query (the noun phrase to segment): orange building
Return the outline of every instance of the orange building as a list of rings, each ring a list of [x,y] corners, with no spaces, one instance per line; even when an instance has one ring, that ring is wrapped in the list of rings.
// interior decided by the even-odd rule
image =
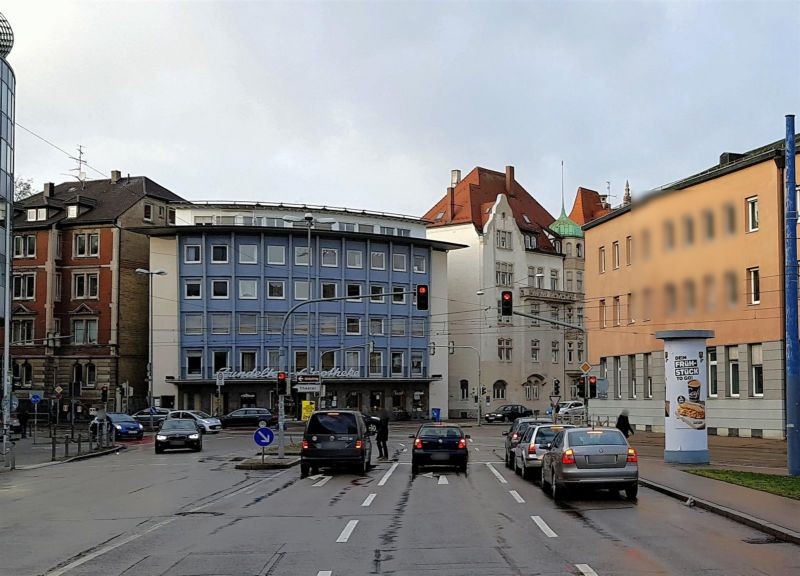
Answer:
[[[608,380],[608,397],[590,401],[592,415],[615,417],[623,409],[629,409],[632,422],[647,429],[663,430],[664,370],[663,343],[654,337],[657,330],[712,329],[716,336],[708,342],[708,422],[710,434],[784,438],[783,247],[783,140],[743,154],[724,153],[716,166],[652,192],[633,204],[617,208],[585,225],[586,257],[586,313],[589,338],[588,351],[595,375]]]

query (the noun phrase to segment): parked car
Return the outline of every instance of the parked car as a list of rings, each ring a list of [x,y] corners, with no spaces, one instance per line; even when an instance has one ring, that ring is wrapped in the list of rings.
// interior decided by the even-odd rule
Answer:
[[[242,427],[244,426],[256,428],[262,422],[266,422],[268,427],[275,426],[278,422],[278,416],[265,408],[241,408],[221,417],[220,419],[222,428]]]
[[[552,441],[557,433],[566,428],[573,428],[574,426],[566,424],[534,423],[527,428],[514,449],[512,465],[513,470],[527,480],[540,481],[541,477],[541,463],[543,455],[546,451],[545,446]]]
[[[533,411],[521,405],[510,404],[508,405],[503,405],[491,412],[487,413],[484,417],[487,422],[504,421],[512,422],[514,420],[521,417],[533,416]]]
[[[368,429],[371,435],[375,435],[381,426],[381,420],[379,417],[366,413],[362,414]]]
[[[575,416],[584,414],[584,403],[581,401],[565,401],[559,403],[558,408],[558,414],[562,416]]]
[[[394,420],[401,421],[406,421],[411,419],[411,414],[406,410],[399,408],[393,408],[392,416]]]
[[[635,500],[638,493],[638,459],[635,449],[630,447],[623,433],[614,428],[572,428],[560,431],[555,437],[552,443],[546,444],[547,450],[542,460],[542,475],[541,486],[544,491],[549,491],[555,500],[563,498],[567,489],[573,486],[580,486],[618,490],[625,490],[628,499]]]
[[[195,451],[202,451],[202,435],[195,420],[170,418],[164,420],[162,425],[155,437],[155,453],[160,454],[166,449],[191,449]]]
[[[301,478],[306,478],[311,470],[315,475],[321,467],[339,467],[343,466],[354,467],[361,474],[366,474],[371,465],[372,446],[369,431],[362,413],[351,410],[321,410],[312,413],[306,425],[301,443],[301,457],[300,472]]]
[[[152,414],[152,422],[157,426],[161,424],[166,418],[170,411],[170,409],[153,407],[151,408],[142,410],[133,414],[132,416],[136,421],[148,426],[151,421],[151,412]]]
[[[524,433],[530,425],[542,421],[532,417],[524,417],[515,419],[508,431],[502,432],[505,437],[505,464],[510,470],[513,466],[514,450]]]
[[[111,429],[113,434],[112,439],[134,438],[140,441],[143,437],[143,426],[126,413],[109,412],[103,417],[97,416],[90,422],[89,429],[91,437],[97,437],[100,422],[106,422],[111,424]]]
[[[201,411],[193,410],[176,410],[168,412],[167,419],[188,419],[193,420],[197,423],[198,427],[202,433],[217,433],[222,429],[222,425],[219,419]]]
[[[469,454],[467,443],[469,438],[458,425],[450,424],[422,424],[416,434],[408,436],[414,440],[412,452],[412,475],[416,475],[423,466],[436,465],[456,466],[460,472],[467,473]]]

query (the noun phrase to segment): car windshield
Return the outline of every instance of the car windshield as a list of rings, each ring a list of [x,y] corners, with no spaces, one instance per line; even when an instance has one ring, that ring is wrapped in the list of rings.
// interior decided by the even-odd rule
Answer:
[[[162,431],[175,430],[196,430],[196,426],[194,422],[189,420],[181,419],[172,419],[170,420],[166,420],[164,424],[161,429]]]
[[[557,433],[563,429],[560,427],[540,427],[536,434],[535,440],[537,444],[544,444],[552,441]]]
[[[208,414],[204,412],[198,411],[192,411],[191,413],[199,417],[199,418],[206,419],[210,418],[212,417]]]
[[[531,426],[531,422],[520,422],[517,429],[517,433],[522,434]]]
[[[109,419],[113,422],[135,422],[132,416],[126,414],[116,413],[109,413],[108,415]]]
[[[348,413],[330,412],[332,413],[320,413],[312,414],[308,424],[308,434],[356,434],[358,431],[357,422],[354,414]]]
[[[451,427],[441,427],[425,426],[420,429],[418,436],[420,437],[447,438],[459,438],[462,436],[462,432],[460,428],[449,426]]]
[[[628,443],[623,435],[619,430],[580,430],[570,431],[568,437],[570,446],[614,445],[625,445]]]

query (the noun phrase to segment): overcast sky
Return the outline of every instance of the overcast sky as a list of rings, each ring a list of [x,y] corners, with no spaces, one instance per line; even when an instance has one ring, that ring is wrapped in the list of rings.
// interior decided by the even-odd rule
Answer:
[[[512,2],[94,2],[5,0],[0,8],[15,30],[15,46],[9,58],[17,77],[16,122],[70,152],[84,144],[89,164],[107,174],[111,169],[150,177],[188,199],[226,199],[302,202],[422,215],[444,193],[453,167],[465,173],[477,165],[499,170],[513,163],[519,182],[556,216],[560,208],[561,164],[564,160],[568,211],[577,185],[603,190],[609,180],[618,204],[626,178],[635,192],[650,189],[715,164],[722,151],[744,151],[784,137],[784,114],[800,112],[797,46],[798,2]],[[16,134],[16,175],[33,179],[38,190],[45,181],[63,182],[74,161],[19,128]]]

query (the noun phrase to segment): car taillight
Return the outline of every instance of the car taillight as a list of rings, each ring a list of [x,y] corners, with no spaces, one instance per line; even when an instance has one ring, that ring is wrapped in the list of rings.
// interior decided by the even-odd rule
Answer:
[[[534,444],[530,444],[528,448],[528,454],[536,454],[536,445]]]
[[[422,442],[420,438],[416,438],[415,440],[414,447],[416,449],[422,449]]]
[[[628,451],[627,458],[627,462],[638,462],[638,458],[636,452],[634,448],[629,448]]]
[[[355,447],[357,449],[362,449],[363,447],[363,441],[359,440],[356,440]]]
[[[465,449],[466,447],[466,439],[462,438],[458,440],[458,449]]]
[[[513,442],[517,440],[519,436],[517,432],[513,433],[511,438]]]
[[[302,440],[301,446],[303,450],[308,449],[309,445],[308,441],[304,439],[305,440]]]
[[[574,450],[568,448],[562,455],[562,464],[575,464]]]

